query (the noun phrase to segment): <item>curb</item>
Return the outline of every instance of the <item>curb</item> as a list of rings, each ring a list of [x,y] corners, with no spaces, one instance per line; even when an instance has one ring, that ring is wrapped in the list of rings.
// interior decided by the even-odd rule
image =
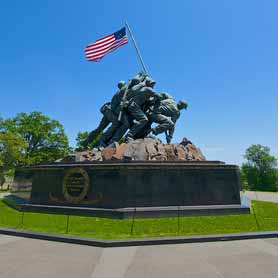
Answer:
[[[42,240],[46,240],[74,244],[91,246],[100,247],[117,247],[138,246],[155,245],[174,244],[195,243],[212,242],[225,241],[242,240],[251,239],[274,238],[278,238],[278,231],[260,232],[229,234],[210,235],[202,236],[190,236],[180,237],[182,236],[172,237],[149,238],[139,239],[113,240],[106,240],[91,238],[70,236],[35,232],[26,230],[22,230],[6,228],[0,228],[0,234],[29,238]]]

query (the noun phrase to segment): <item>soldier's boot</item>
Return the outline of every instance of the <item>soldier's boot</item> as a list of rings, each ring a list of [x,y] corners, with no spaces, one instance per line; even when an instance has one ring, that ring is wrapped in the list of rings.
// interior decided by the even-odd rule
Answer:
[[[155,128],[152,128],[150,132],[150,134],[157,135],[159,134],[157,133]]]
[[[127,134],[127,136],[125,137],[135,139],[136,135],[137,134],[142,132],[144,128],[148,123],[148,119],[146,115],[142,109],[135,103],[133,102],[130,106],[128,112],[129,110],[130,115],[135,119],[135,121],[133,125]]]
[[[168,134],[166,134],[166,140],[167,144],[170,144],[172,139],[172,136]]]
[[[100,141],[100,145],[98,146],[103,147],[105,147],[103,148],[107,147],[107,145],[104,141]]]
[[[154,132],[152,128],[146,137],[149,138],[155,139],[156,138],[156,134]]]
[[[109,141],[112,142],[119,142],[123,137],[129,128],[129,123],[128,121],[124,121],[119,127],[114,134],[111,140]]]
[[[148,123],[148,118],[144,115],[145,114],[141,115],[141,119],[139,116],[137,120],[135,117],[136,121],[132,127],[127,134],[126,138],[130,138],[134,139],[136,135],[137,134],[141,132],[142,132],[142,131],[147,124]]]
[[[107,147],[112,148],[117,148],[119,145],[119,143],[115,141],[110,140],[107,144]]]
[[[131,137],[127,135],[128,136],[126,136],[124,141],[126,142],[124,143],[129,143],[135,140]]]

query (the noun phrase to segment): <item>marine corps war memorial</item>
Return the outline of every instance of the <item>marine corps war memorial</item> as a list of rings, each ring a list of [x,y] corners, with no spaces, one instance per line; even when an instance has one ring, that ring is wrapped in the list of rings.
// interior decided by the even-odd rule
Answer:
[[[200,149],[184,136],[179,143],[172,143],[176,123],[189,106],[185,100],[176,100],[173,93],[156,91],[156,82],[148,73],[129,26],[126,22],[126,27],[84,48],[86,56],[89,61],[98,61],[106,54],[127,43],[126,28],[129,32],[142,65],[142,71],[126,81],[118,81],[116,92],[111,94],[111,99],[100,108],[102,119],[82,143],[83,150],[61,158],[55,162],[23,167],[16,170],[11,197],[20,210],[36,212],[70,214],[119,219],[134,218],[147,218],[204,215],[239,214],[251,213],[249,207],[242,204],[240,196],[240,182],[238,165],[228,165],[220,161],[207,161]],[[160,134],[165,135],[165,144],[155,136]]]

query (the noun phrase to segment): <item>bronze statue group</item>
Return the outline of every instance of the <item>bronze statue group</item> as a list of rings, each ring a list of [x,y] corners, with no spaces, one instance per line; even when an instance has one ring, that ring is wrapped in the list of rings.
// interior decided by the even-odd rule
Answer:
[[[105,103],[100,110],[103,116],[97,128],[91,132],[87,138],[83,141],[83,147],[88,149],[88,145],[101,134],[102,134],[97,144],[99,146],[105,147],[119,141],[123,136],[127,142],[140,138],[153,137],[161,133],[165,132],[167,144],[170,144],[175,128],[176,122],[180,116],[180,110],[187,108],[187,104],[184,100],[176,102],[172,96],[165,92],[157,93],[154,91],[155,81],[141,71],[133,78],[127,82],[121,81],[118,84],[118,90],[114,95],[110,102]],[[153,122],[157,124],[153,129],[152,127]]]

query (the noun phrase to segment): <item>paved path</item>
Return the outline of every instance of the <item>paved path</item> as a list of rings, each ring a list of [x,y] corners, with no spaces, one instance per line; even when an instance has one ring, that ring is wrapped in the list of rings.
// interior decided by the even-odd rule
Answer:
[[[118,278],[122,277],[129,278],[167,278],[171,277],[194,278],[200,277],[211,278],[236,278],[272,278],[277,277],[278,269],[278,239],[265,239],[224,242],[189,244],[134,247],[110,248],[101,248],[75,245],[0,235],[0,278],[7,278],[38,278],[74,278],[78,277],[87,278]]]
[[[0,199],[5,197],[6,196],[10,195],[10,192],[0,192]]]
[[[265,201],[274,202],[278,202],[278,192],[266,192],[250,191],[246,191],[242,193],[242,194],[246,196],[250,199],[253,200]]]

